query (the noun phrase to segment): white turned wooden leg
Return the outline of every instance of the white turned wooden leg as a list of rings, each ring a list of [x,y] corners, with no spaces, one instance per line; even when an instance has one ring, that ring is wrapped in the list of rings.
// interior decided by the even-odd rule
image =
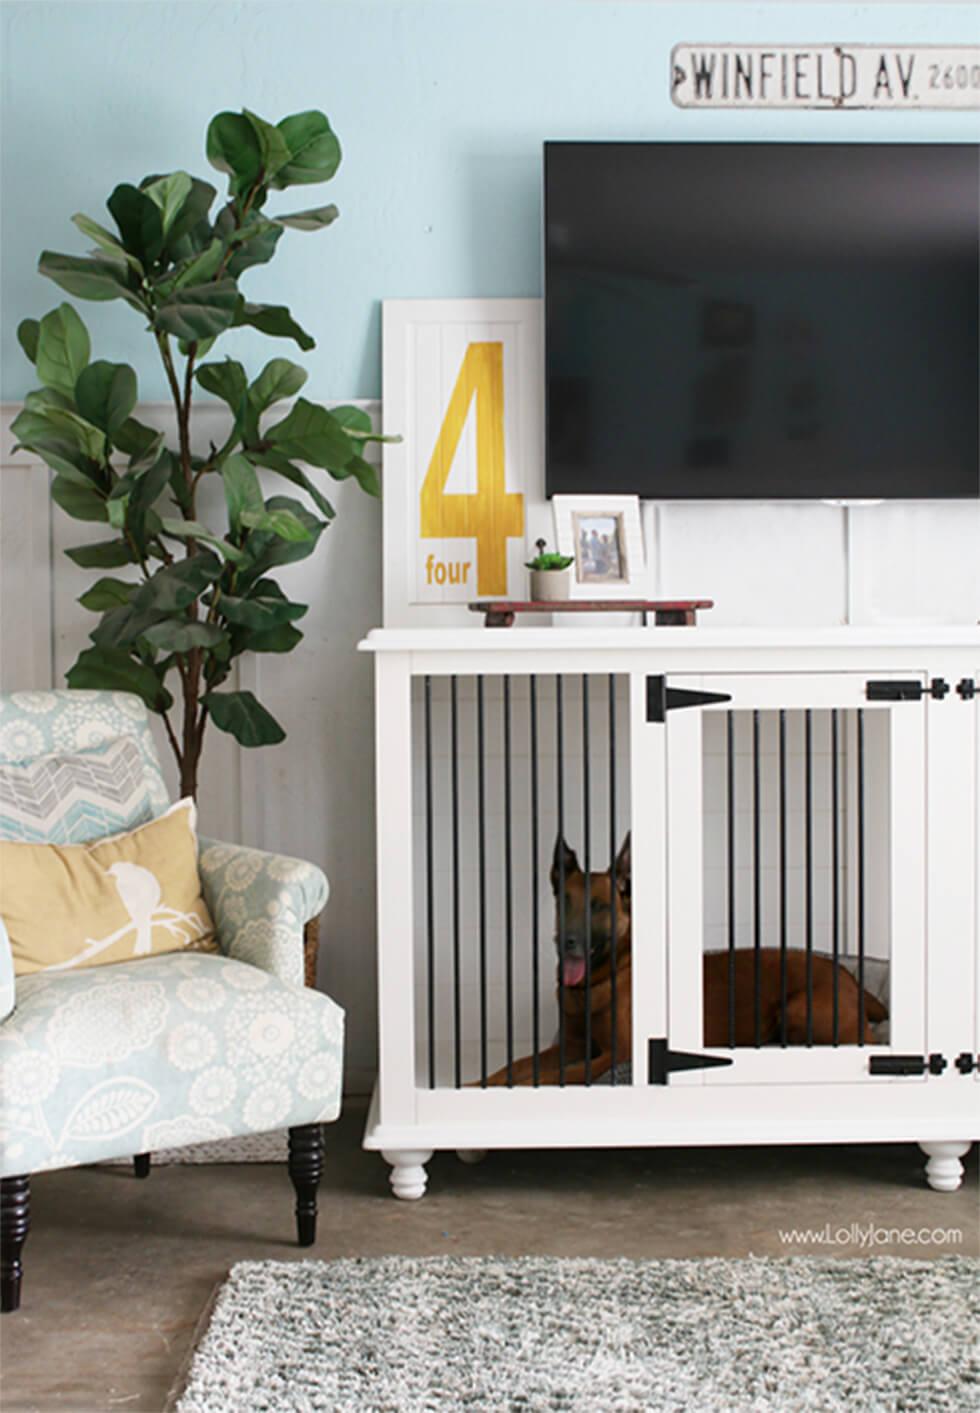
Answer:
[[[961,1185],[963,1170],[961,1159],[970,1149],[971,1143],[967,1141],[953,1142],[930,1142],[920,1142],[920,1147],[927,1156],[926,1175],[930,1187],[937,1191],[948,1192],[956,1191]]]
[[[418,1200],[425,1194],[427,1179],[425,1165],[432,1156],[432,1150],[384,1150],[381,1155],[391,1166],[390,1183],[395,1196],[403,1200]]]
[[[478,1150],[458,1149],[457,1152],[458,1159],[464,1163],[470,1165],[478,1164],[486,1158],[487,1150]]]

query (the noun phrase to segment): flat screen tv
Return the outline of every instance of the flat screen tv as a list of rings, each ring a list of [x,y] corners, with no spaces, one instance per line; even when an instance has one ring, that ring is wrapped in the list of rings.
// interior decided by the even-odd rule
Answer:
[[[980,493],[978,325],[980,249],[980,146],[967,144],[555,143],[545,146],[547,493],[630,493],[653,499],[973,498]]]

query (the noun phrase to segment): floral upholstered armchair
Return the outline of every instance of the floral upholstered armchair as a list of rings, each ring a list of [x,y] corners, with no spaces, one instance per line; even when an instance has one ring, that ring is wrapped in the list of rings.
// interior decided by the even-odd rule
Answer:
[[[136,1176],[148,1175],[152,1151],[288,1127],[288,1170],[295,1189],[299,1243],[308,1246],[315,1240],[316,1192],[322,1165],[322,1123],[337,1118],[341,1097],[343,1012],[331,999],[304,984],[304,930],[317,919],[329,895],[326,876],[311,864],[254,850],[201,841],[199,863],[204,896],[216,927],[219,953],[177,952],[71,971],[40,971],[14,979],[6,933],[0,924],[0,1230],[3,1310],[19,1307],[22,1249],[29,1227],[30,1174],[134,1154]],[[169,802],[142,701],[117,692],[51,691],[0,695],[0,838],[25,843],[83,843],[136,827],[165,811]],[[114,745],[125,738],[130,769],[122,770]]]

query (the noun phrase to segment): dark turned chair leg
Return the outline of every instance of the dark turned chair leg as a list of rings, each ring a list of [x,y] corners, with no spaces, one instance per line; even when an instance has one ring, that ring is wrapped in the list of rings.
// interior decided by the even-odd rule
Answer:
[[[133,1164],[134,1176],[139,1179],[144,1179],[149,1176],[151,1168],[151,1155],[148,1153],[134,1155],[133,1160]]]
[[[296,1212],[298,1245],[309,1246],[315,1243],[317,1210],[316,1195],[323,1167],[322,1126],[317,1123],[290,1128],[288,1132],[288,1171],[296,1193]]]
[[[20,1304],[22,1273],[21,1252],[30,1229],[30,1177],[26,1175],[0,1179],[0,1310],[5,1313],[18,1310]]]

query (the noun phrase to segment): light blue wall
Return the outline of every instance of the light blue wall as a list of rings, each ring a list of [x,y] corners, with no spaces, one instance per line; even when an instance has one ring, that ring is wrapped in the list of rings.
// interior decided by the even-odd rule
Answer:
[[[346,159],[330,188],[298,189],[339,203],[343,219],[325,234],[286,233],[274,263],[244,276],[252,298],[287,303],[319,342],[307,362],[312,394],[325,399],[379,395],[379,301],[386,296],[532,295],[540,292],[540,151],[544,138],[720,138],[977,140],[977,114],[825,113],[684,113],[668,100],[668,54],[682,40],[977,43],[980,26],[976,4],[649,3],[631,0],[209,0],[105,0],[56,3],[10,0],[3,7],[2,194],[2,397],[17,400],[32,386],[32,371],[14,341],[16,324],[57,304],[61,292],[34,272],[42,247],[80,252],[85,245],[68,220],[78,209],[105,220],[103,202],[116,182],[180,167],[205,175],[204,131],[213,112],[247,106],[272,119],[311,106],[326,110],[343,143]],[[98,355],[132,361],[140,373],[142,398],[163,399],[167,389],[134,313],[121,305],[83,305]],[[226,351],[270,357],[271,342],[243,333],[222,341]],[[293,190],[278,209],[296,209]]]

